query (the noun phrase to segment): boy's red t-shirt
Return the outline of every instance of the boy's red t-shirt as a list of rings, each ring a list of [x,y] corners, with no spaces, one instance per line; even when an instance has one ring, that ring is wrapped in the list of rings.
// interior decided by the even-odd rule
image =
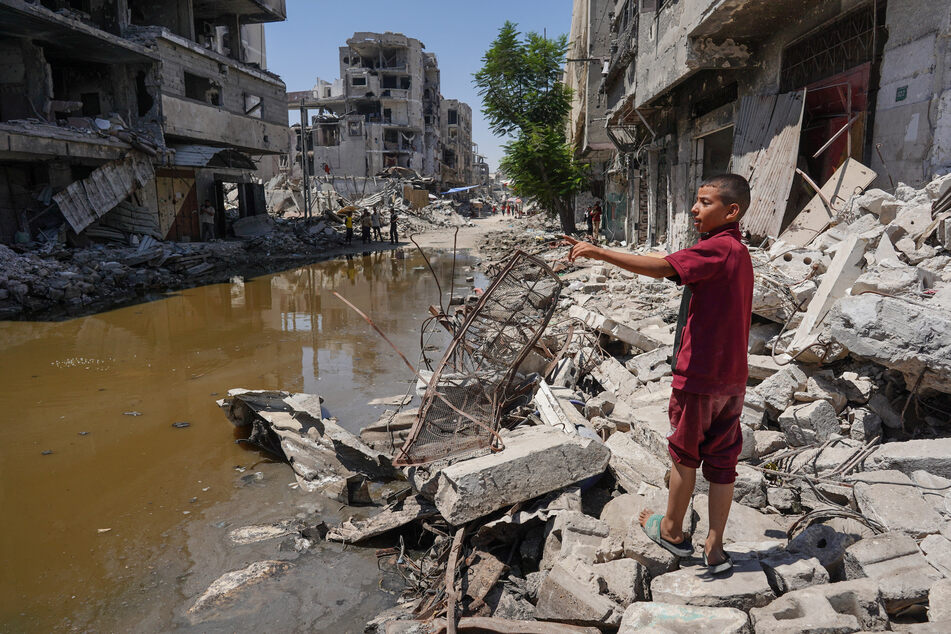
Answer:
[[[748,249],[742,244],[738,222],[723,225],[705,235],[697,244],[665,257],[677,273],[678,283],[689,286],[692,291],[686,321],[681,337],[679,351],[675,350],[676,363],[673,372],[673,387],[688,392],[703,394],[736,395],[745,393],[748,376],[748,347],[753,287],[753,269]]]

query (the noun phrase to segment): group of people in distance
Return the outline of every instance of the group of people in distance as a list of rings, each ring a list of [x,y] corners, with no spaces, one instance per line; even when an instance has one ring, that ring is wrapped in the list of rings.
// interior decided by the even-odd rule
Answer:
[[[518,217],[522,217],[522,206],[516,203],[510,202],[505,202],[499,205],[493,205],[491,208],[492,215],[499,213],[503,215],[514,215]]]
[[[383,214],[377,206],[372,209],[363,209],[359,219],[362,232],[361,239],[363,244],[368,244],[374,241],[383,241],[382,230]],[[398,244],[398,214],[396,209],[391,207],[389,211],[389,240],[391,244]],[[354,213],[345,214],[346,244],[352,244],[353,236]]]

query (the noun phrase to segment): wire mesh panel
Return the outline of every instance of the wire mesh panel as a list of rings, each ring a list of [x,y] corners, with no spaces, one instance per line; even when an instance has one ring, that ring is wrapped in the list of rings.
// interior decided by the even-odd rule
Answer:
[[[429,381],[416,422],[394,464],[401,465],[421,464],[480,448],[490,447],[498,429],[507,394],[522,362],[544,331],[555,309],[562,285],[556,274],[542,261],[519,250],[510,259],[457,332]]]

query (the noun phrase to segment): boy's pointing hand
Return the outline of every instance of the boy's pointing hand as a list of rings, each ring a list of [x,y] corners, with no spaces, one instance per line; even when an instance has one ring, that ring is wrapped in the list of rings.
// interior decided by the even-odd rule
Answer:
[[[583,257],[595,259],[599,259],[598,256],[600,249],[591,243],[577,240],[567,235],[561,236],[571,245],[571,249],[568,255],[568,261],[573,262],[579,257]]]

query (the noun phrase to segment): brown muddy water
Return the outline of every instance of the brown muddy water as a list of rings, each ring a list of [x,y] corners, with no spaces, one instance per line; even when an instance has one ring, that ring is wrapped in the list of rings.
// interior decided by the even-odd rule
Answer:
[[[236,547],[227,532],[242,526],[294,518],[330,523],[373,510],[341,508],[338,503],[295,489],[291,468],[235,443],[235,432],[214,403],[232,387],[280,389],[321,393],[330,412],[352,432],[377,419],[385,408],[367,405],[371,399],[404,394],[414,379],[386,344],[332,294],[335,289],[367,313],[412,360],[419,354],[419,327],[440,294],[420,256],[407,250],[405,260],[384,252],[319,263],[283,273],[180,291],[154,301],[64,322],[0,322],[0,391],[2,444],[0,448],[0,632],[81,631],[278,631],[361,632],[365,621],[395,602],[395,595],[383,591],[373,552],[323,543],[304,555],[280,546],[280,540]],[[186,612],[211,581],[223,573],[263,559],[293,559],[293,569],[244,593],[240,602],[198,617]],[[453,257],[444,253],[433,258],[446,295]],[[473,287],[463,281],[474,260],[458,256],[455,279],[456,292]],[[433,341],[441,351],[445,336]]]

